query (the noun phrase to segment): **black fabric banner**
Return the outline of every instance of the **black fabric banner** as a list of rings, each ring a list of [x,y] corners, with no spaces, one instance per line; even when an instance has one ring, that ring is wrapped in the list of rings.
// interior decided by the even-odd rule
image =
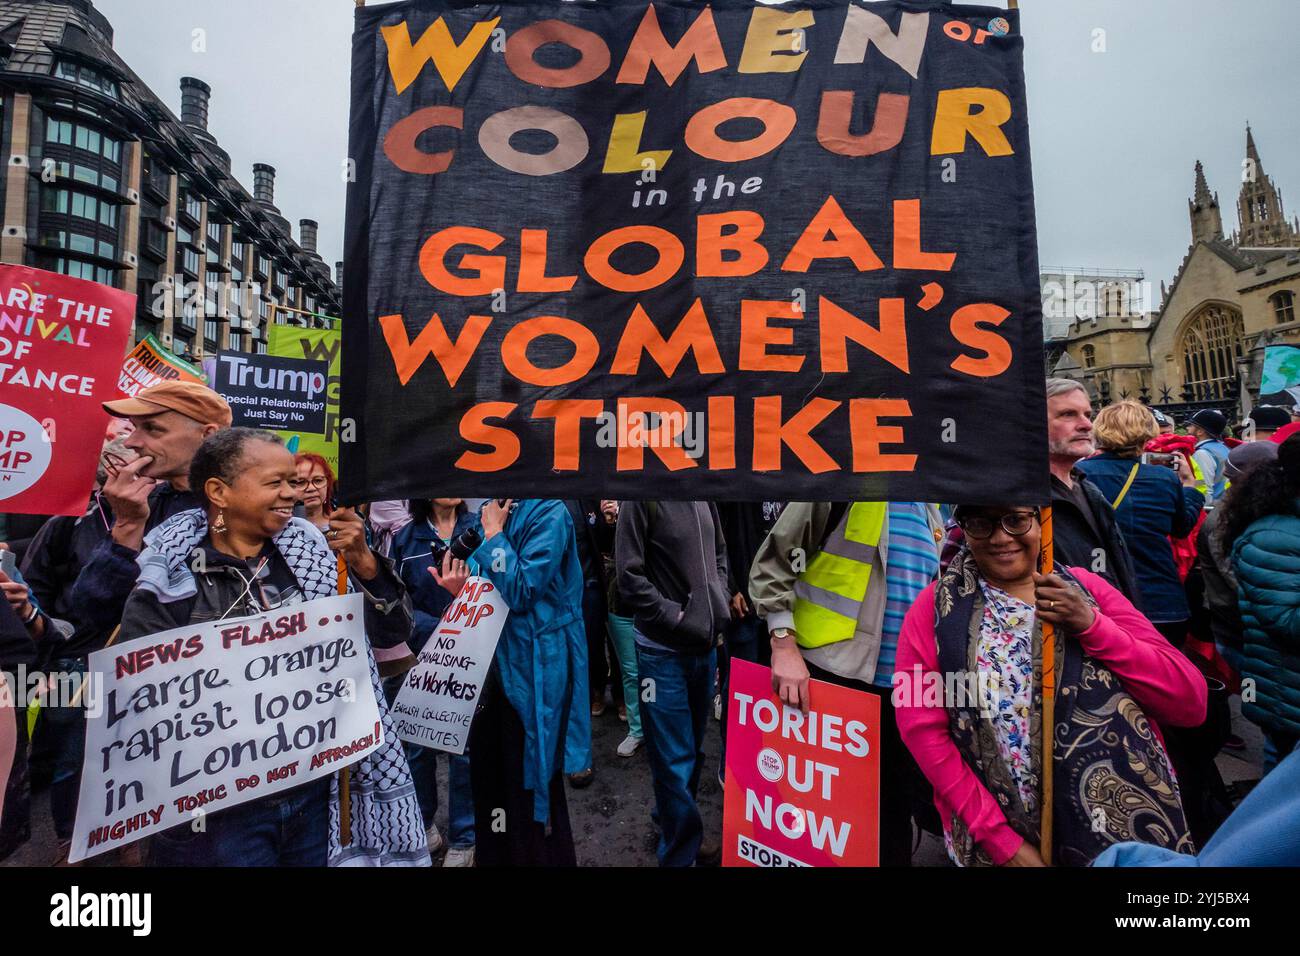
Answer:
[[[1048,501],[1040,293],[1021,39],[1016,11],[934,2],[752,4],[749,0],[501,3],[467,6],[442,0],[413,0],[357,10],[353,76],[342,369],[342,497],[349,501],[435,496],[838,500],[994,500],[1027,504]]]

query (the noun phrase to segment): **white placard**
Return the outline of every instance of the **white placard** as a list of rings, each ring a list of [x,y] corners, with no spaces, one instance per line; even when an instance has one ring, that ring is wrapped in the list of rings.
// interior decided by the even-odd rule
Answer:
[[[382,745],[382,728],[370,676],[360,594],[324,598],[253,616],[192,625],[118,644],[90,655],[86,753],[70,859],[73,863],[178,825],[203,826],[202,816],[300,785],[353,763]]]
[[[481,577],[470,577],[420,652],[417,665],[409,672],[393,704],[392,713],[397,734],[401,739],[422,746],[458,754],[464,753],[476,705],[508,613],[508,608],[491,581]]]

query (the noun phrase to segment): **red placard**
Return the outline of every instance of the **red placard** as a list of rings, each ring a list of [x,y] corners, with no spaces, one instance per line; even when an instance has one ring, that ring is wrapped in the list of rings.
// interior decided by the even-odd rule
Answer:
[[[772,692],[771,669],[733,658],[730,673],[724,811],[723,866],[878,866],[880,759],[879,697],[819,681],[810,681],[811,706],[807,715],[783,706]]]
[[[100,405],[118,397],[118,378],[135,311],[136,296],[97,283],[18,265],[0,265],[0,513],[81,515],[86,509],[109,416]]]

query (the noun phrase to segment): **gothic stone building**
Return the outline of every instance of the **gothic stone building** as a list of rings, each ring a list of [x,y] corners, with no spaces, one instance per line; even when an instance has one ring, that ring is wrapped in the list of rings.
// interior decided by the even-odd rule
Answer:
[[[1225,239],[1218,197],[1209,190],[1201,164],[1197,163],[1195,193],[1189,205],[1193,243],[1173,283],[1164,293],[1164,304],[1148,339],[1156,404],[1210,405],[1228,411],[1238,410],[1243,386],[1257,393],[1262,372],[1263,350],[1269,344],[1300,344],[1300,328],[1295,305],[1300,291],[1300,220],[1286,220],[1281,192],[1265,171],[1252,132],[1248,127],[1242,189],[1238,201],[1239,230]]]
[[[1192,244],[1171,286],[1161,285],[1162,307],[1149,321],[1127,316],[1102,316],[1072,323],[1064,351],[1053,357],[1053,372],[1084,381],[1099,404],[1133,396],[1178,416],[1205,406],[1221,409],[1233,421],[1241,416],[1243,385],[1257,401],[1265,347],[1271,344],[1300,344],[1300,328],[1295,305],[1300,292],[1300,220],[1287,221],[1281,191],[1266,173],[1252,131],[1247,128],[1242,190],[1237,202],[1240,228],[1229,237],[1224,232],[1218,195],[1210,192],[1201,162],[1196,163],[1194,194],[1189,203]]]

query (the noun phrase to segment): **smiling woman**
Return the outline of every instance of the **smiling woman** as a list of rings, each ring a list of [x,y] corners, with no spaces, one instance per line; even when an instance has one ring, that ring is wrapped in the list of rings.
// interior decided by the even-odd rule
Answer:
[[[292,671],[297,652],[305,661],[312,655],[291,639],[300,632],[308,601],[332,595],[340,585],[363,594],[366,641],[378,648],[400,648],[410,632],[411,616],[403,585],[389,564],[367,548],[362,520],[350,508],[328,512],[326,534],[293,515],[300,480],[294,458],[274,433],[235,427],[209,436],[194,455],[188,478],[202,509],[180,513],[151,533],[140,556],[141,576],[122,613],[121,641],[203,622],[230,619],[223,641],[282,640],[283,656],[268,659]],[[351,766],[361,794],[353,793],[351,832],[330,831],[331,781],[319,778],[251,801],[211,812],[202,833],[178,827],[153,835],[150,850],[153,865],[324,865],[345,855],[380,865],[428,863],[427,844],[403,752],[390,732],[378,753]],[[270,720],[266,748],[311,747],[330,729],[329,716],[273,725],[299,699],[294,696],[280,713],[280,698],[266,698]],[[265,757],[263,745],[250,742],[243,727],[236,737],[206,728],[213,736],[184,773],[213,772],[252,748]],[[383,724],[389,721],[374,662],[372,687]],[[237,689],[262,678],[258,672],[230,676]],[[299,822],[289,833],[275,823],[285,812]],[[266,612],[282,610],[274,630],[268,632]],[[259,629],[234,619],[260,614]],[[174,724],[158,725],[159,734],[176,736]],[[345,690],[335,682],[327,684],[330,695]],[[350,643],[337,653],[363,651]],[[383,801],[368,796],[385,790]],[[340,584],[341,563],[348,572]]]
[[[1195,851],[1163,741],[1167,728],[1197,726],[1205,719],[1207,695],[1206,679],[1120,593],[1099,576],[1079,567],[1059,568],[1055,574],[1038,573],[1043,517],[1035,506],[962,506],[955,513],[966,543],[938,582],[922,592],[906,616],[898,644],[895,703],[901,737],[932,784],[950,858],[960,866],[1085,866],[1111,844],[1134,838],[1184,854]],[[1043,639],[1055,640],[1060,689],[1054,719],[1044,720]],[[1044,812],[1043,760],[1051,760],[1058,779],[1081,782],[1055,791],[1051,816]],[[899,691],[927,684],[959,691],[941,701]],[[1043,825],[1051,825],[1053,854],[1045,861],[1037,850]],[[1043,723],[1053,727],[1056,752],[1044,748]],[[1133,796],[1121,805],[1108,803],[1108,795],[1121,791]],[[1112,760],[1116,748],[1129,756],[1127,761]]]
[[[192,490],[207,507],[214,547],[223,553],[245,558],[259,554],[267,538],[280,533],[291,518],[297,498],[297,469],[293,458],[277,434],[241,428],[218,433],[204,443],[194,457],[190,477]]]

